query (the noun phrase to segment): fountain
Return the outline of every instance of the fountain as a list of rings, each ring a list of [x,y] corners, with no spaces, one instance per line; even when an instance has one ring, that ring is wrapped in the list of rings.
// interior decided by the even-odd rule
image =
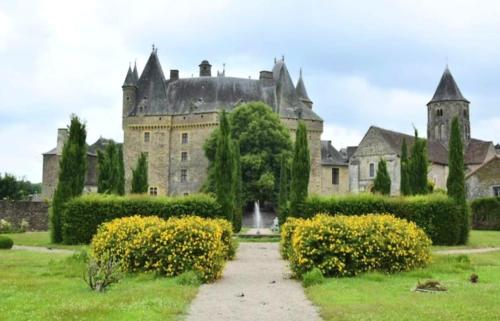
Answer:
[[[260,210],[260,206],[258,201],[255,201],[254,206],[253,224],[255,229],[257,229],[256,234],[259,235],[260,233],[260,229],[262,228],[261,223],[262,225],[262,218]]]

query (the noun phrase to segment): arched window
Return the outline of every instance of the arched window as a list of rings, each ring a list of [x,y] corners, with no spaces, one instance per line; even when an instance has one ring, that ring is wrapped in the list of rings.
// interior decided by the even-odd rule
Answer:
[[[370,163],[369,166],[369,177],[374,177],[375,175],[375,165],[374,163]]]
[[[441,124],[440,130],[441,134],[440,132],[440,138],[442,139],[446,139],[446,135],[447,137],[445,130],[445,125],[443,124]]]
[[[440,138],[439,125],[436,125],[435,128],[435,138],[439,139]]]

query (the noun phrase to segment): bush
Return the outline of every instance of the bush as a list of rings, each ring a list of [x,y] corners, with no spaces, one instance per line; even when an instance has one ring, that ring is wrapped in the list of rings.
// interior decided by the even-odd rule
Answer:
[[[6,236],[1,236],[0,234],[0,249],[11,249],[13,247],[14,243],[12,239]]]
[[[281,230],[280,235],[281,233],[280,250],[281,254],[284,259],[289,259],[292,254],[292,237],[296,227],[304,221],[303,219],[299,219],[290,217],[286,221],[286,223],[281,226]]]
[[[113,284],[118,282],[122,277],[121,273],[119,271],[119,263],[115,261],[111,260],[102,260],[98,262],[91,258],[87,264],[87,268],[83,276],[84,280],[91,289],[97,292],[102,292],[104,291]]]
[[[500,197],[489,197],[485,198],[480,198],[475,200],[471,202],[472,216],[472,226],[474,229],[487,230],[500,230]]]
[[[63,242],[67,244],[85,244],[89,243],[96,232],[99,225],[117,218],[139,215],[146,216],[152,215],[167,219],[171,217],[187,215],[193,214],[202,217],[213,218],[221,216],[221,212],[220,207],[212,196],[204,195],[194,195],[179,197],[155,197],[135,195],[131,196],[122,196],[95,194],[88,194],[71,200],[65,204],[65,208],[62,219],[63,238]]]
[[[9,233],[13,232],[12,224],[8,221],[4,219],[0,219],[0,233]]]
[[[324,276],[352,276],[365,271],[375,271],[392,272],[403,271],[426,265],[430,260],[430,249],[431,241],[416,224],[387,214],[370,214],[362,216],[338,216],[318,215],[311,219],[292,222],[295,226],[295,230],[292,234],[291,250],[288,254],[291,268],[296,276],[301,276],[317,267]]]
[[[176,276],[191,270],[198,273],[202,281],[211,281],[220,277],[226,258],[230,257],[233,250],[232,245],[232,230],[226,227],[232,225],[221,220],[206,219],[195,216],[172,218],[166,220],[153,216],[146,217],[132,216],[111,221],[100,226],[98,232],[93,239],[91,246],[92,253],[98,262],[105,260],[111,260],[119,262],[121,269],[128,272],[149,271],[168,276]]]
[[[360,215],[374,213],[390,213],[399,218],[405,219],[414,222],[427,233],[435,245],[455,245],[463,243],[463,231],[469,229],[469,219],[463,208],[445,195],[436,194],[406,197],[385,197],[377,195],[365,194],[356,195],[333,197],[310,197],[306,202],[304,212],[302,217],[306,218],[310,218],[319,213],[325,213],[329,215],[334,215],[338,214],[347,215]]]
[[[307,287],[323,283],[325,279],[321,271],[317,268],[313,268],[312,270],[303,274],[302,279],[302,283],[304,287]]]

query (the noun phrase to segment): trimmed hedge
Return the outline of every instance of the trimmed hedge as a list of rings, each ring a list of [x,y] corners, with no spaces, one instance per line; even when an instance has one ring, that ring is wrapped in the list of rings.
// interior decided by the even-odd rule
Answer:
[[[324,276],[353,276],[366,271],[373,271],[392,272],[405,271],[424,266],[430,262],[430,251],[431,241],[422,229],[418,228],[416,224],[387,214],[370,214],[361,216],[339,216],[318,215],[311,219],[288,221],[284,225],[281,244],[282,252],[287,253],[291,268],[295,276],[300,277],[315,269],[319,269]],[[287,225],[291,223],[293,226],[290,230]],[[291,244],[286,242],[291,239]],[[287,234],[291,232],[291,237]]]
[[[161,197],[139,196],[135,195],[129,196],[122,196],[99,194],[88,194],[83,196],[75,198],[67,202],[64,209],[62,219],[62,226],[63,242],[66,244],[86,244],[90,242],[93,236],[97,231],[99,225],[117,218],[139,215],[146,216],[152,215],[165,219],[172,217],[187,215],[195,215],[206,218],[212,218],[221,217],[221,210],[220,206],[212,196],[202,194],[179,197]]]
[[[472,225],[474,229],[487,230],[500,230],[500,197],[488,197],[484,198],[481,198],[471,201],[472,217]]]
[[[400,197],[385,197],[377,195],[366,194],[354,195],[334,197],[311,197],[306,201],[302,218],[310,218],[319,213],[325,213],[329,215],[360,215],[374,213],[390,213],[399,218],[403,218],[416,223],[421,228],[422,228],[436,245],[451,245],[464,244],[467,239],[467,235],[470,228],[468,209],[465,210],[445,195],[435,194],[422,196]]]
[[[0,234],[0,249],[11,249],[13,247],[14,243],[12,239],[6,236],[1,236]]]
[[[232,226],[228,221],[220,219],[206,219],[195,216],[190,216],[165,220],[155,216],[133,216],[114,220],[101,225],[91,243],[91,253],[98,263],[105,263],[111,261],[118,262],[122,271],[129,272],[148,271],[171,277],[190,271],[196,272],[204,282],[212,281],[220,277],[226,260],[234,253],[232,238]]]

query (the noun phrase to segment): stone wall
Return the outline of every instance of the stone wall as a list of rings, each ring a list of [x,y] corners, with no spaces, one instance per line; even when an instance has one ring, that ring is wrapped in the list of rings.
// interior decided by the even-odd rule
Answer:
[[[500,158],[496,157],[497,158],[492,159],[483,166],[472,173],[466,177],[466,183],[467,199],[474,199],[482,197],[490,197],[494,196],[493,191],[493,187],[500,186]]]
[[[326,165],[322,165],[321,168],[322,175],[321,176],[321,195],[334,195],[345,194],[349,193],[349,171],[348,166],[340,166]],[[332,171],[333,168],[339,168],[339,184],[333,184]]]
[[[29,230],[39,230],[43,231],[48,230],[48,207],[49,209],[48,203],[44,202],[22,201],[14,201],[2,200],[0,203],[0,219],[5,219],[15,226],[19,226],[23,218],[29,222]]]

